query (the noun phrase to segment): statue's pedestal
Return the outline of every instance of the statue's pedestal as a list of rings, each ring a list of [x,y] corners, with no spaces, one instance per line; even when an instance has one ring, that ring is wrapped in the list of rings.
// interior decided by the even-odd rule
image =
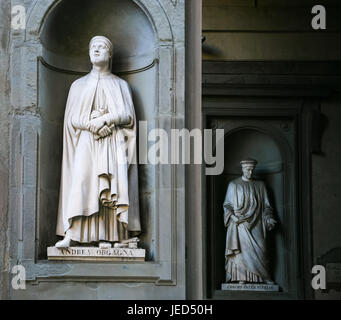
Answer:
[[[270,291],[274,292],[279,291],[279,286],[275,284],[265,284],[259,283],[255,284],[251,283],[242,284],[236,283],[223,283],[221,289],[227,291]]]
[[[48,247],[47,252],[48,260],[54,260],[77,261],[97,262],[112,261],[145,261],[145,249],[118,248],[109,248],[87,247],[74,247],[64,248]]]

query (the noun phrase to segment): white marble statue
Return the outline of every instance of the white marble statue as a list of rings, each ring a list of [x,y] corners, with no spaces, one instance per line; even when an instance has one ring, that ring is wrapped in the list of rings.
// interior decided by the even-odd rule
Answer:
[[[139,240],[135,237],[141,230],[139,212],[137,166],[131,162],[136,156],[136,118],[130,89],[127,82],[114,75],[110,71],[110,64],[113,52],[113,46],[108,38],[101,36],[97,36],[91,39],[89,47],[89,53],[92,65],[92,71],[85,76],[75,81],[70,88],[66,106],[64,121],[62,168],[57,227],[57,234],[65,238],[56,243],[56,247],[61,248],[69,247],[72,240],[79,243],[94,243],[103,247],[128,243],[130,239]]]
[[[269,264],[266,246],[266,238],[267,232],[273,229],[276,222],[273,217],[272,213],[273,211],[269,201],[266,188],[263,181],[253,180],[252,175],[257,162],[254,158],[241,161],[243,175],[229,183],[224,203],[224,223],[227,228],[226,237],[225,263],[226,277],[226,282],[253,283],[262,283],[273,284],[269,272]]]

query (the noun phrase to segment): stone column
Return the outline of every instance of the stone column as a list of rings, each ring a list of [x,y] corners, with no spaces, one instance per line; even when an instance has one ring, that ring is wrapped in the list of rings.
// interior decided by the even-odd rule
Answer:
[[[202,166],[192,164],[187,166],[186,175],[186,248],[187,252],[186,275],[186,290],[188,299],[200,299],[204,298],[203,287],[203,253],[202,230]],[[202,19],[202,0],[190,0],[186,2],[186,109],[186,127],[190,130],[202,127],[201,102],[202,55],[201,51]]]
[[[8,173],[9,171],[9,123],[10,119],[9,84],[8,78],[9,64],[9,37],[11,10],[10,0],[2,0],[0,3],[0,57],[0,131],[1,138],[0,143],[0,224],[0,299],[8,299],[8,254],[7,249],[8,207],[9,179]]]

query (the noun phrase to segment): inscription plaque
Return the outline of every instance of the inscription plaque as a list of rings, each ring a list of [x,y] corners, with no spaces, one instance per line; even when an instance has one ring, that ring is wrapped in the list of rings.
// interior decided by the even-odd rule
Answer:
[[[145,249],[119,248],[109,248],[87,247],[74,247],[64,248],[48,247],[48,260],[52,260],[91,261],[145,261]]]
[[[249,284],[227,283],[223,283],[222,286],[222,290],[239,291],[279,291],[279,286],[275,284]]]

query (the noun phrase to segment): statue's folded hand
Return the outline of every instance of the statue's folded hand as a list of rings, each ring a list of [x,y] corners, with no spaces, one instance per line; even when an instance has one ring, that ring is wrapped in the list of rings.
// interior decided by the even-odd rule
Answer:
[[[110,135],[111,133],[112,135],[112,130],[106,125],[105,125],[98,131],[98,135],[102,138],[103,138]]]
[[[271,218],[268,218],[266,223],[267,227],[268,230],[270,231],[274,228],[276,223],[277,223],[277,221],[270,217]]]
[[[105,124],[105,119],[101,118],[103,117],[100,117],[93,119],[89,122],[88,127],[89,131],[93,133],[93,134],[97,134],[101,128],[103,128]]]
[[[234,222],[238,224],[239,222],[239,218],[236,216],[232,214],[231,217],[231,218]]]

